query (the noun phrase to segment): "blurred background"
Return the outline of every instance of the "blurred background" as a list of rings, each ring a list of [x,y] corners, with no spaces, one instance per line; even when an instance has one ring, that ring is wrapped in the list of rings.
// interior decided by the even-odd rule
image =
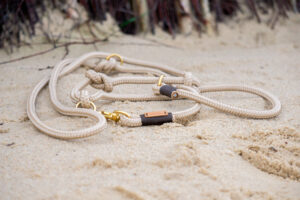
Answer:
[[[25,45],[29,46],[38,43],[48,43],[56,47],[68,42],[87,44],[108,40],[113,35],[120,31],[126,34],[134,35],[147,33],[156,35],[157,29],[163,30],[174,38],[179,34],[183,35],[187,37],[192,34],[203,35],[201,34],[215,35],[219,34],[218,24],[232,21],[237,24],[242,17],[248,20],[254,20],[267,26],[271,29],[275,28],[277,21],[284,18],[288,20],[290,13],[299,13],[300,7],[300,0],[1,0],[0,7],[0,48],[4,49],[8,54],[12,53],[14,49]]]

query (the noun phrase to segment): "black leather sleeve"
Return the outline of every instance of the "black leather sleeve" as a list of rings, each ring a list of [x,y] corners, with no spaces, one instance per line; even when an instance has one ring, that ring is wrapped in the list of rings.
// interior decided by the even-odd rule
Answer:
[[[164,85],[160,87],[160,94],[167,96],[171,98],[174,98],[174,92],[176,92],[177,88],[170,85]],[[173,92],[173,97],[172,95]]]
[[[172,122],[173,117],[172,114],[173,113],[167,113],[169,114],[165,116],[149,117],[145,117],[145,115],[144,114],[140,115],[142,123],[143,126],[152,125],[160,125],[164,123]]]

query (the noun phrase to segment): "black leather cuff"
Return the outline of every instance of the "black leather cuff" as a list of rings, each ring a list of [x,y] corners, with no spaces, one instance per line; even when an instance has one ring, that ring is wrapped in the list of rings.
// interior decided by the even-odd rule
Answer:
[[[160,87],[160,94],[167,96],[171,98],[176,98],[178,97],[178,93],[176,92],[177,88],[170,85],[164,85]]]
[[[173,117],[172,114],[173,113],[168,113],[168,115],[164,116],[149,117],[145,117],[145,114],[140,115],[142,123],[143,126],[154,125],[160,125],[166,123],[172,122]]]

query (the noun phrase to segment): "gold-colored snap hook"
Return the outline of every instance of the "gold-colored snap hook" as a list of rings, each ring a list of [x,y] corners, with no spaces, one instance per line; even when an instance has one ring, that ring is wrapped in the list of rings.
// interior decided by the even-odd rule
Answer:
[[[112,54],[108,56],[107,55],[106,60],[108,60],[113,57],[115,57],[119,58],[121,66],[122,64],[123,66],[124,61],[122,57],[118,54]]]
[[[129,118],[131,118],[131,117],[128,113],[123,111],[115,110],[113,113],[119,114],[120,116],[120,114],[125,116]]]
[[[123,111],[121,111],[115,110],[114,112],[110,113],[111,112],[101,111],[101,115],[102,113],[106,119],[109,119],[114,121],[117,122],[120,120],[120,114],[125,116],[129,118],[130,118],[130,115],[127,113]]]
[[[92,108],[95,112],[96,110],[96,105],[92,102],[90,100],[89,105],[90,103],[90,108]],[[76,108],[79,108],[80,105],[82,105],[82,102],[80,101],[76,104]]]

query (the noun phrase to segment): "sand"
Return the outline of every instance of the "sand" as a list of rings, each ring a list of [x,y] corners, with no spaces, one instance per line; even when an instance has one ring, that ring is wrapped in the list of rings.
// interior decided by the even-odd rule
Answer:
[[[91,51],[95,51],[95,46],[99,51],[114,52],[130,57],[162,63],[183,70],[190,71],[201,80],[203,85],[211,85],[227,83],[247,84],[265,89],[279,97],[283,106],[282,113],[276,118],[264,120],[246,119],[226,114],[204,106],[199,114],[182,124],[173,123],[157,126],[132,128],[120,127],[110,121],[106,130],[95,136],[81,140],[65,141],[52,138],[39,132],[27,118],[25,105],[30,92],[40,79],[51,72],[51,67],[63,57],[64,49],[58,49],[43,55],[0,66],[0,195],[0,199],[194,199],[300,199],[300,21],[300,17],[291,14],[288,21],[280,20],[274,30],[253,21],[240,21],[219,25],[220,36],[198,36],[195,32],[189,36],[179,35],[173,40],[170,36],[157,29],[157,36],[143,35],[133,37],[120,34],[110,37],[109,41],[92,45],[83,45],[71,46],[68,57],[76,57]],[[64,117],[52,110],[47,88],[39,97],[37,105],[39,116],[49,125],[63,129],[74,129],[90,125],[93,121],[83,118]],[[148,111],[166,109],[170,111],[180,110],[191,105],[190,101],[170,102],[115,102],[97,106],[109,111],[116,109],[136,114]],[[232,92],[209,94],[209,96],[230,104],[251,108],[263,109],[268,107],[264,100],[256,96]],[[73,106],[69,96],[70,90],[78,80],[84,80],[83,68],[60,80],[58,94],[64,104]],[[0,51],[0,62],[26,55],[46,49],[51,46],[35,44],[32,48],[23,47],[10,56]],[[115,88],[114,92],[151,92],[150,86],[136,86],[128,85]]]

